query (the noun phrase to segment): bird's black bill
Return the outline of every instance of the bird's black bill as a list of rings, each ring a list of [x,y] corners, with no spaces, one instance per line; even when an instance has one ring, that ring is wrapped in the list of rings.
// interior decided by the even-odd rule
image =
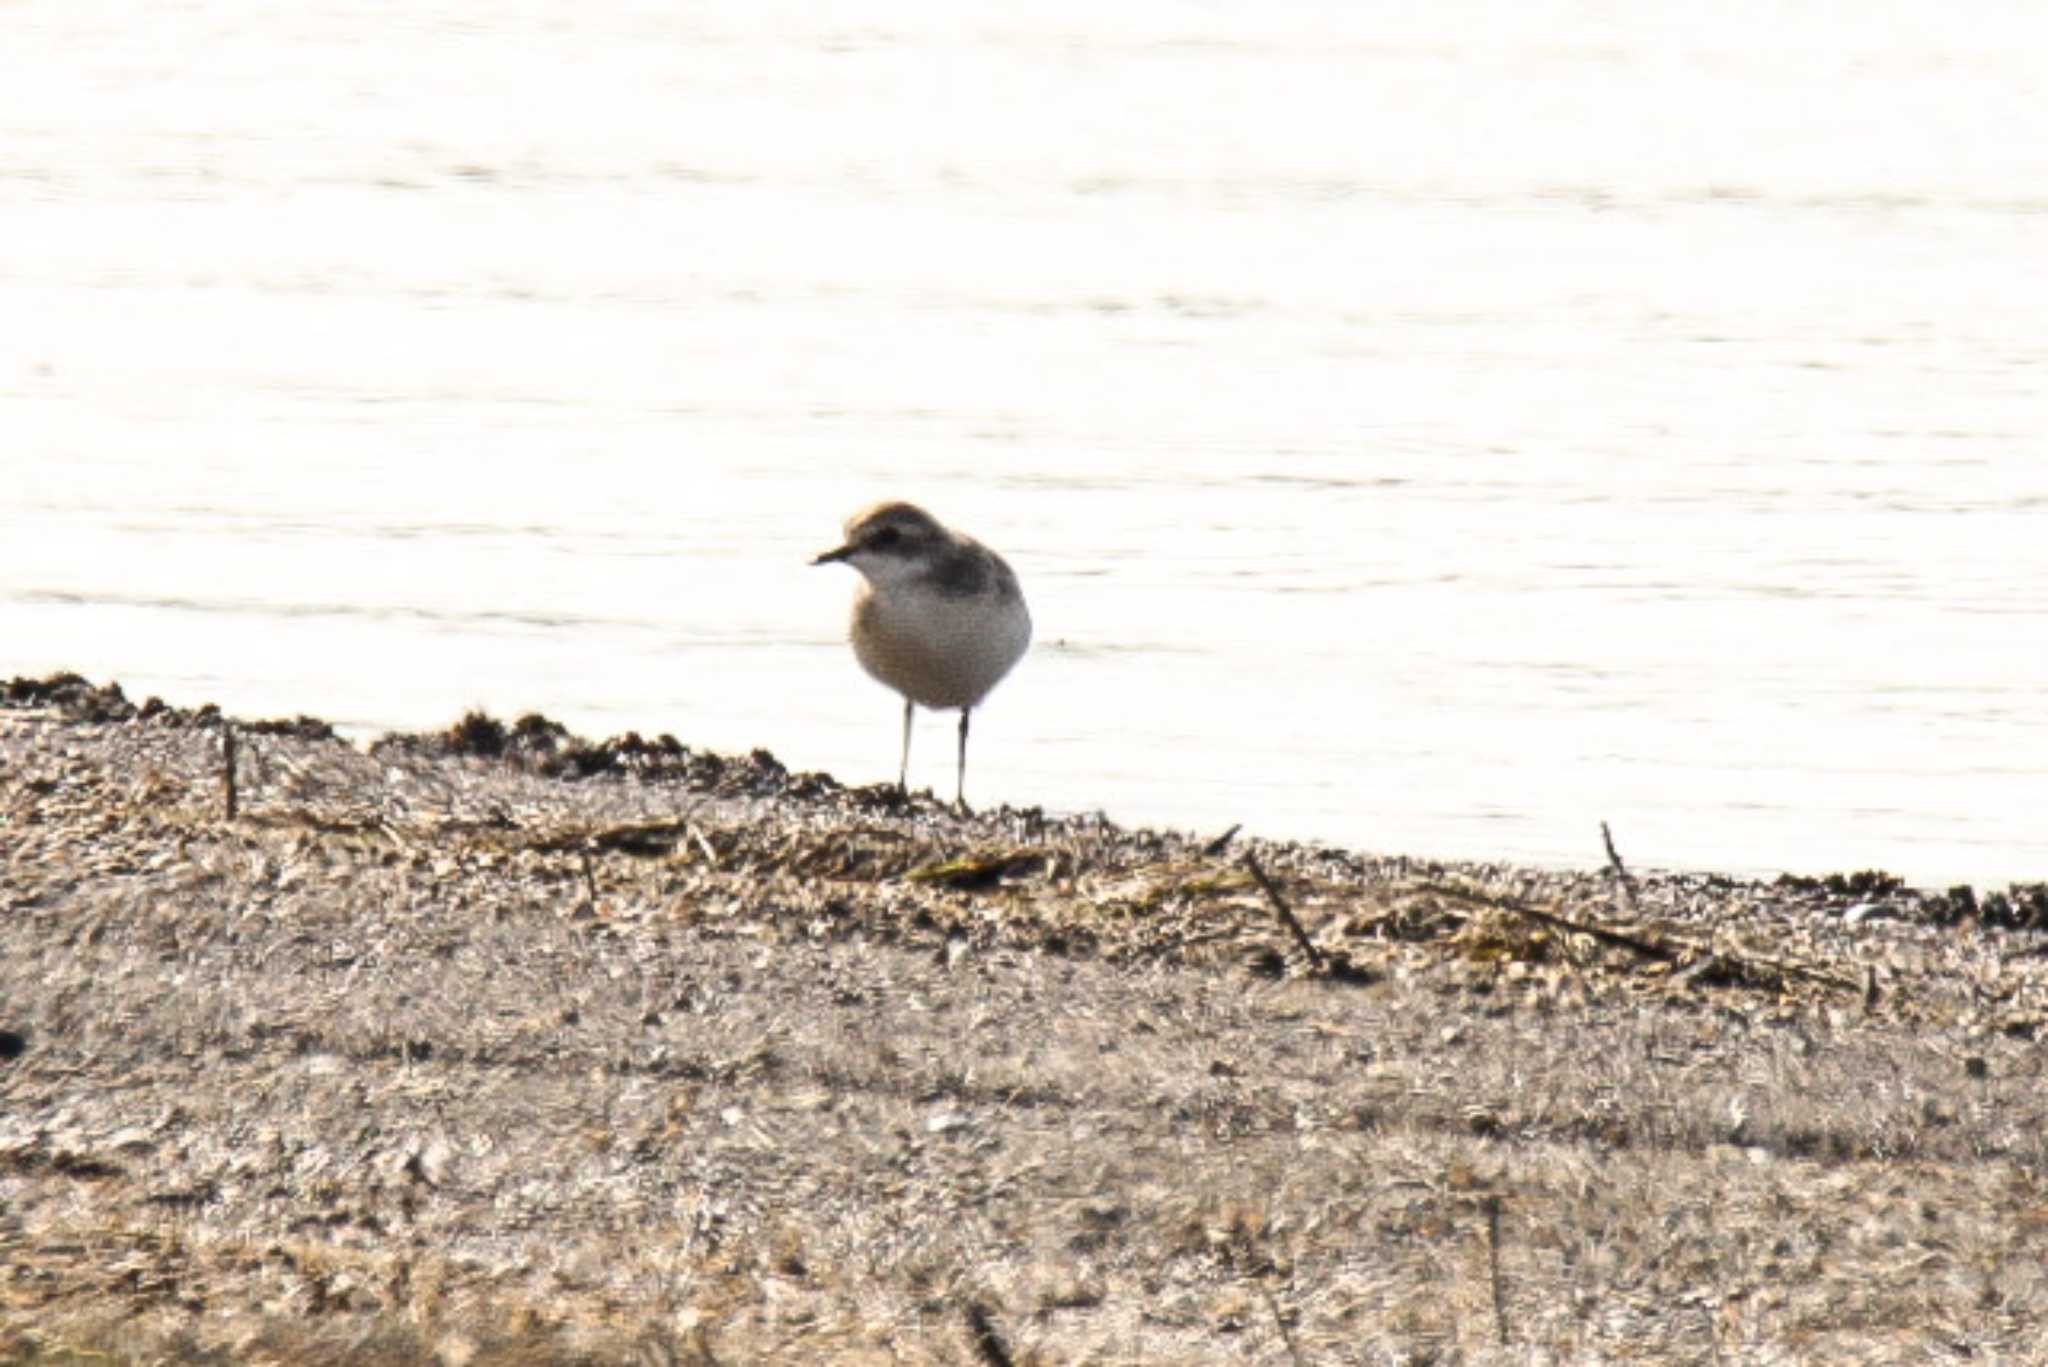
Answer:
[[[845,561],[855,548],[849,544],[820,554],[809,563],[813,566]]]

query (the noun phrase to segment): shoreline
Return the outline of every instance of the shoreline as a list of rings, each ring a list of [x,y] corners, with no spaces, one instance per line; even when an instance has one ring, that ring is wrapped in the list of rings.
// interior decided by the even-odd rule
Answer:
[[[1870,875],[1767,884],[1706,874],[1566,872],[1376,856],[1226,832],[1204,837],[1003,808],[961,819],[933,801],[786,771],[771,755],[709,756],[667,738],[582,742],[544,719],[465,718],[444,731],[351,745],[313,718],[236,723],[236,815],[226,815],[221,720],[61,677],[0,689],[0,1360],[461,1362],[991,1361],[1600,1357],[1687,1362],[1712,1352],[1910,1361],[1954,1347],[2025,1361],[2048,1331],[2048,943],[2023,888],[2006,901],[2015,926]]]
[[[133,703],[116,680],[97,685],[74,673],[60,671],[40,679],[19,676],[0,683],[0,711],[48,708],[69,720],[104,723],[134,721],[213,729],[231,725],[239,734],[333,741],[373,754],[395,747],[449,757],[504,760],[551,778],[573,781],[606,776],[689,783],[690,764],[725,766],[739,757],[695,749],[666,732],[646,740],[636,730],[594,742],[536,711],[508,722],[474,708],[442,730],[350,737],[323,719],[302,713],[290,718],[248,719],[226,717],[213,703],[183,709],[154,696]],[[1964,883],[1941,889],[1913,885],[1881,868],[1807,874],[1784,871],[1772,876],[1654,868],[1638,871],[1627,868],[1603,822],[1601,831],[1610,863],[1601,876],[1685,878],[1883,904],[1912,904],[1912,913],[1940,926],[1969,921],[2006,929],[2048,929],[2048,880],[2012,880],[1999,889]],[[790,771],[766,749],[755,748],[743,759],[763,769],[762,791],[801,798],[824,793],[852,793],[885,811],[897,808],[887,784],[853,788],[820,771]],[[1442,868],[1518,868],[1535,877],[1568,877],[1586,872],[1582,866],[1537,866],[1479,859],[1393,856],[1415,865]],[[1155,828],[1120,826],[1097,813],[1049,817],[1035,808],[1026,810],[1033,820],[1087,820],[1105,828],[1137,832]],[[1329,842],[1274,838],[1272,844],[1342,850]],[[928,789],[905,800],[943,807]]]

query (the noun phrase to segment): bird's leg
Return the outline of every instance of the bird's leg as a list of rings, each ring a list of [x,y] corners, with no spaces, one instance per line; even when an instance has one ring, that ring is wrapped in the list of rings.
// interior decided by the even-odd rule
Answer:
[[[901,759],[899,771],[899,792],[903,797],[908,797],[907,782],[907,768],[912,729],[914,703],[906,696],[903,715]]]
[[[963,814],[968,810],[964,800],[964,774],[971,708],[962,708],[960,720],[958,748],[958,762],[956,774],[956,806]]]

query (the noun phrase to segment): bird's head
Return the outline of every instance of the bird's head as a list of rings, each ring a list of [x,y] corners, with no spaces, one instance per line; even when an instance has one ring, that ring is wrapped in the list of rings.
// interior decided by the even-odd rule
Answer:
[[[894,501],[876,504],[857,513],[845,523],[843,544],[814,558],[812,565],[846,562],[874,583],[909,577],[928,567],[952,539],[946,529],[926,512],[910,503]]]

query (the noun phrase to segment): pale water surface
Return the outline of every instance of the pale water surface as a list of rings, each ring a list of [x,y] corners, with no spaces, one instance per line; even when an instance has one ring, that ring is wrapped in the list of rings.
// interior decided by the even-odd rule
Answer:
[[[1884,866],[1924,884],[2048,877],[2048,397],[2048,9],[2034,4],[1162,3],[939,4],[137,3],[32,0],[0,7],[0,673],[66,668],[246,714],[309,710],[361,731],[446,724],[468,706],[548,712],[587,734],[641,729],[872,782],[894,775],[896,702],[859,674],[839,638],[851,572],[805,565],[859,503],[907,495],[1006,552],[1032,596],[1039,644],[977,718],[970,796],[1216,831],[1228,825],[1415,854],[1597,863],[1603,818],[1637,864],[1766,872]],[[913,778],[950,791],[950,717],[921,725]]]

